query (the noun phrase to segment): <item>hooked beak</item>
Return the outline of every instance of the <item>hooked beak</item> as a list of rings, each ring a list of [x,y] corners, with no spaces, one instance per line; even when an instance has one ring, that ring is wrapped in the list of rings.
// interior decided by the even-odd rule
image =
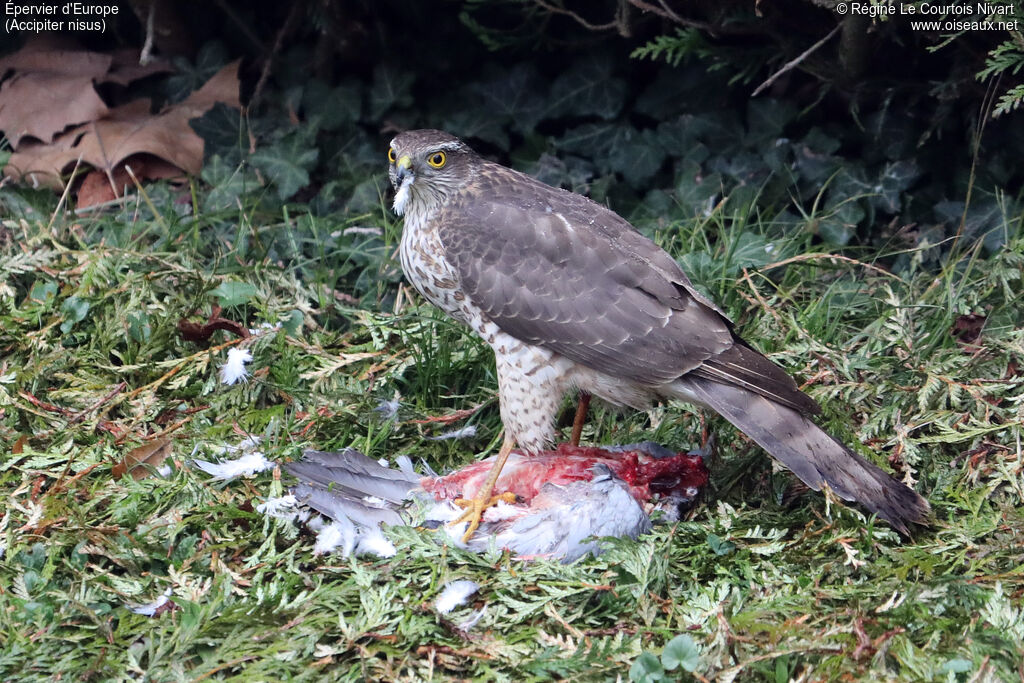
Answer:
[[[408,155],[406,155],[399,158],[396,163],[396,179],[395,177],[396,187],[401,187],[406,179],[407,177],[411,181],[414,177],[411,159]]]

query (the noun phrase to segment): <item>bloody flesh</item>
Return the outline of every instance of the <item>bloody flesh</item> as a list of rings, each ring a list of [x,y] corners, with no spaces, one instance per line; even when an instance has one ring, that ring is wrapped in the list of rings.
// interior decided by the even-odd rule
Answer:
[[[495,493],[512,492],[528,504],[546,482],[559,485],[593,479],[595,465],[604,465],[630,486],[633,497],[640,502],[648,502],[654,493],[665,495],[678,493],[692,497],[693,492],[702,488],[708,482],[708,472],[700,455],[681,453],[669,457],[657,458],[641,451],[610,451],[596,447],[584,447],[561,444],[554,449],[527,456],[518,450],[512,452],[495,486]],[[473,497],[484,482],[493,461],[488,458],[444,477],[423,479],[421,485],[427,491],[434,494],[437,500]]]

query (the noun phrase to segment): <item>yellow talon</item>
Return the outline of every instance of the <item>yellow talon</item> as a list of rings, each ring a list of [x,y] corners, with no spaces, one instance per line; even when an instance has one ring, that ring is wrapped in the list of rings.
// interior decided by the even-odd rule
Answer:
[[[456,499],[455,504],[460,507],[465,508],[465,512],[449,524],[454,525],[469,520],[469,525],[463,537],[463,543],[467,543],[479,526],[483,514],[485,510],[500,501],[511,503],[517,499],[510,491],[497,496],[492,495],[496,482],[507,459],[514,446],[514,440],[506,431],[502,446],[499,451],[484,483],[473,499]]]
[[[463,543],[468,543],[473,534],[479,526],[480,522],[485,511],[499,502],[511,504],[516,502],[517,498],[513,492],[506,492],[495,496],[479,497],[471,499],[459,498],[454,501],[455,505],[466,510],[463,514],[448,524],[453,526],[469,520],[469,525],[463,537]]]

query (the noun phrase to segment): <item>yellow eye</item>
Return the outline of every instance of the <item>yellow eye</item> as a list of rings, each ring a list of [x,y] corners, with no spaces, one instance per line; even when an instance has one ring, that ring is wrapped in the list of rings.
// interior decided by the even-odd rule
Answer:
[[[388,153],[388,159],[390,163],[394,164],[396,161],[396,156],[394,148],[389,148]]]
[[[436,152],[429,157],[427,161],[429,165],[435,168],[440,168],[444,166],[446,162],[446,156],[444,152]]]

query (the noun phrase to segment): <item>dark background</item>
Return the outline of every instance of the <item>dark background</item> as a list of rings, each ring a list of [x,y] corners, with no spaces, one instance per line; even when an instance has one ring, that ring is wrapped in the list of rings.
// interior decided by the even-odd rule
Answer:
[[[936,245],[955,236],[985,237],[988,250],[1003,244],[997,225],[1018,213],[1024,133],[1014,112],[991,116],[1008,90],[1018,84],[1022,54],[1006,31],[971,31],[959,34],[913,30],[905,18],[876,19],[839,14],[831,2],[694,2],[495,0],[399,2],[400,1],[155,3],[155,54],[174,59],[179,71],[124,92],[107,90],[108,100],[137,95],[141,87],[159,99],[179,99],[230,60],[243,58],[243,121],[215,112],[194,125],[207,140],[207,161],[216,154],[230,166],[251,163],[254,148],[299,170],[298,176],[278,180],[276,202],[308,203],[314,212],[356,214],[378,206],[384,189],[383,151],[394,131],[435,126],[463,136],[485,154],[605,202],[643,228],[707,213],[724,199],[724,211],[746,212],[753,202],[761,221],[788,235],[798,231],[834,246],[872,244],[892,267],[904,267],[896,253],[907,248]],[[124,4],[106,33],[80,34],[83,45],[99,50],[144,44],[149,4]],[[756,87],[835,29],[835,34],[755,97]],[[924,251],[924,262],[941,260],[942,247]],[[991,64],[1001,65],[989,79],[977,78]],[[3,52],[16,48],[18,39],[7,36]]]

